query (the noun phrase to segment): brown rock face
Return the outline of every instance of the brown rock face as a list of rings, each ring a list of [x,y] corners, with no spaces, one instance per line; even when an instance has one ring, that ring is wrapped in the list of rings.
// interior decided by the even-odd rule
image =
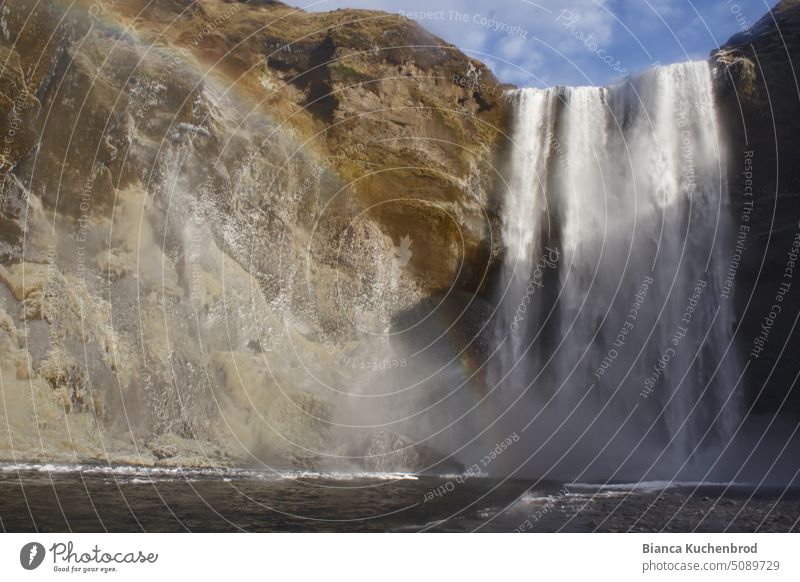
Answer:
[[[482,283],[484,266],[496,250],[486,246],[498,202],[490,196],[496,182],[497,145],[502,144],[509,107],[503,88],[487,68],[405,18],[380,12],[343,10],[326,13],[306,13],[275,2],[254,5],[209,1],[198,3],[198,9],[188,12],[177,2],[158,19],[145,17],[148,38],[168,39],[173,46],[190,46],[203,62],[226,74],[226,81],[251,98],[255,105],[302,135],[303,149],[321,154],[341,178],[348,197],[352,196],[370,221],[376,222],[395,242],[408,235],[420,252],[412,253],[408,266],[429,291],[447,290],[454,281],[464,258],[459,286],[471,292]],[[145,8],[149,2],[125,2],[125,13],[129,18]],[[197,31],[207,31],[199,40]]]
[[[0,436],[0,457],[14,447],[23,456],[106,458],[111,450],[138,462],[210,462],[202,459],[277,460],[305,467],[320,466],[319,455],[335,456],[332,424],[343,415],[357,424],[349,393],[372,389],[369,370],[398,363],[387,342],[373,342],[401,314],[425,314],[430,296],[472,297],[485,291],[487,268],[499,251],[495,164],[504,139],[509,100],[489,70],[406,19],[378,12],[342,10],[312,15],[275,2],[150,0],[54,2],[18,1],[0,13],[2,173],[0,177],[0,344],[4,385],[15,392],[5,412],[20,422]],[[29,422],[38,423],[45,447],[39,450]]]
[[[717,99],[724,117],[730,146],[730,182],[741,257],[735,256],[731,264],[742,354],[750,361],[746,377],[747,389],[756,412],[774,413],[779,410],[800,416],[800,391],[795,388],[795,377],[800,367],[800,335],[796,326],[800,296],[800,271],[796,262],[800,236],[800,161],[797,138],[800,133],[800,96],[796,64],[800,61],[800,1],[784,0],[748,31],[736,35],[724,46],[712,54],[717,84]]]

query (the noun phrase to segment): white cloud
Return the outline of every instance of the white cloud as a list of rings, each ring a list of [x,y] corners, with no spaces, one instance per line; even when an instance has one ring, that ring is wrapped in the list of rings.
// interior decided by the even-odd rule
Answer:
[[[498,45],[500,55],[509,60],[519,60],[524,54],[530,50],[529,43],[519,35],[514,37],[507,37],[501,40]]]

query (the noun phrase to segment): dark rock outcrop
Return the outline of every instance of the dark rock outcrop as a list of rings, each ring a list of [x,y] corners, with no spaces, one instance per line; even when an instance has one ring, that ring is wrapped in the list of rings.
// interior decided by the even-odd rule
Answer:
[[[730,150],[730,186],[741,261],[735,252],[731,262],[738,318],[740,350],[749,363],[745,379],[746,392],[755,411],[772,414],[779,410],[800,418],[800,387],[795,386],[796,375],[800,369],[800,328],[796,327],[800,297],[800,265],[797,253],[800,237],[800,150],[797,145],[800,134],[800,94],[796,64],[800,63],[800,1],[784,0],[749,30],[736,35],[712,55],[718,99]]]

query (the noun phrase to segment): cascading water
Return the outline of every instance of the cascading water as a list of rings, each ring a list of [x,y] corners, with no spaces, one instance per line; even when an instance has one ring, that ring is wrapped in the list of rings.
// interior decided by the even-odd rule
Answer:
[[[738,422],[735,388],[740,374],[732,343],[733,318],[731,300],[720,295],[730,237],[726,183],[718,138],[710,72],[705,62],[679,64],[654,70],[629,83],[606,88],[521,89],[503,227],[506,250],[497,341],[505,342],[501,357],[495,359],[492,378],[509,410],[531,440],[531,463],[538,475],[602,476],[608,478],[693,475],[729,441]]]

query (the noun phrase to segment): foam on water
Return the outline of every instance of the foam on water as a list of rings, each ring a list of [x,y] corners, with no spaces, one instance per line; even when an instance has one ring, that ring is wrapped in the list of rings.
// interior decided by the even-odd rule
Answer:
[[[342,481],[365,480],[395,481],[404,480],[418,480],[418,476],[410,473],[374,472],[357,471],[344,472],[284,471],[283,470],[265,471],[239,468],[221,467],[198,468],[194,467],[155,467],[128,465],[19,463],[0,463],[0,473],[19,473],[78,474],[93,476],[106,476],[118,478],[130,479],[129,483],[143,483],[208,479],[221,479],[226,481],[243,479],[274,480],[325,480]]]
[[[744,483],[727,483],[695,481],[664,481],[657,480],[653,481],[644,481],[632,483],[617,483],[603,484],[581,483],[568,483],[566,487],[577,492],[636,492],[649,493],[676,488],[730,487],[744,487],[751,488],[755,485]]]

